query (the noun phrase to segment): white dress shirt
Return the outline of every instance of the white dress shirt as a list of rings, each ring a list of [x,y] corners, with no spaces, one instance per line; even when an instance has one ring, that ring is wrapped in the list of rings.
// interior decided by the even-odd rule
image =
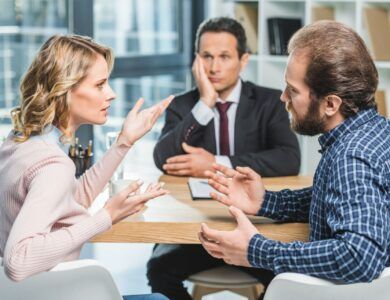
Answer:
[[[215,158],[217,163],[232,168],[231,162],[228,156],[224,156],[220,155],[220,147],[219,142],[220,138],[219,134],[220,120],[220,116],[218,111],[216,107],[211,108],[204,103],[203,101],[199,100],[195,106],[193,107],[192,112],[195,118],[201,125],[206,126],[214,118],[214,123],[216,143],[216,154]],[[232,91],[224,101],[217,97],[217,102],[232,102],[227,112],[228,119],[229,137],[229,141],[230,155],[234,155],[235,151],[234,146],[234,140],[235,118],[238,105],[241,93],[242,83],[240,78],[236,84]]]

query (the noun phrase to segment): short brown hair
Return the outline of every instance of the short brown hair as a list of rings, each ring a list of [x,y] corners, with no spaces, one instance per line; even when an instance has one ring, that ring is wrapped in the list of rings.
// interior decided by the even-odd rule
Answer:
[[[232,34],[236,38],[237,44],[237,49],[239,57],[240,58],[246,53],[248,52],[247,45],[247,40],[245,31],[243,27],[237,20],[227,17],[215,17],[217,18],[208,19],[202,22],[199,26],[196,33],[195,46],[195,51],[199,52],[200,39],[203,34],[207,32],[211,32],[215,33],[226,32]]]
[[[342,99],[342,104],[340,108],[341,114],[346,118],[355,115],[358,111],[367,109],[372,107],[376,107],[375,100],[375,93],[378,83],[378,73],[373,60],[362,38],[353,30],[347,26],[341,23],[333,21],[321,21],[305,26],[294,34],[289,43],[288,48],[289,54],[304,52],[308,59],[308,64],[305,77],[305,82],[310,89],[311,98],[315,100],[320,100],[329,95],[336,95]]]

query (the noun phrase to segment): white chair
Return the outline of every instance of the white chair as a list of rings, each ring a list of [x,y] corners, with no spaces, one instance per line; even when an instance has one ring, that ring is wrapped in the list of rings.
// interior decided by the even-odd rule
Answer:
[[[257,279],[250,275],[235,268],[228,266],[222,266],[207,270],[197,273],[189,277],[187,280],[195,284],[192,293],[193,300],[201,300],[203,296],[214,293],[226,290],[233,292],[248,298],[250,300],[257,300],[262,290],[262,286]]]
[[[123,300],[109,272],[95,260],[81,260],[63,263],[60,264],[48,272],[44,272],[33,276],[19,282],[13,282],[6,276],[0,259],[0,300],[50,300],[54,299],[59,300],[83,300],[87,299],[94,300]]]
[[[372,300],[386,300],[390,299],[390,268],[386,268],[382,273],[379,278],[369,283],[341,284],[327,280],[321,279],[306,275],[294,273],[283,273],[276,276],[271,282],[265,295],[264,300],[283,300],[287,299],[292,300],[310,300],[314,299],[319,300]]]

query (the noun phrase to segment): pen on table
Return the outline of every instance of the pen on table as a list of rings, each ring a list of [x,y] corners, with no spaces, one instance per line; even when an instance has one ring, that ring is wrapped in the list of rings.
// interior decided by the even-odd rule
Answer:
[[[90,157],[93,155],[92,150],[93,143],[92,140],[89,140],[87,151],[87,155],[85,156]]]

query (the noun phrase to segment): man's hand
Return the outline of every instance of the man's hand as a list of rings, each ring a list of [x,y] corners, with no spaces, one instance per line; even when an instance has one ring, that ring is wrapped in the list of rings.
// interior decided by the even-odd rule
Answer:
[[[182,176],[205,177],[205,170],[212,170],[212,165],[215,161],[215,156],[209,152],[202,148],[198,147],[192,147],[183,142],[182,146],[184,150],[187,154],[174,156],[166,160],[166,164],[163,165],[163,169],[170,175]]]
[[[265,196],[265,189],[261,179],[261,176],[248,167],[238,167],[234,170],[218,164],[213,164],[214,172],[206,171],[205,175],[209,178],[208,183],[221,194],[212,192],[210,196],[214,199],[228,206],[232,205],[241,209],[247,214],[256,215],[260,209]],[[217,172],[223,173],[223,175],[215,173]]]
[[[231,231],[221,231],[209,228],[206,224],[202,224],[198,237],[206,251],[212,256],[219,259],[223,259],[228,264],[250,267],[251,266],[247,258],[249,242],[254,235],[258,233],[258,231],[243,212],[232,205],[229,209],[230,213],[237,219],[237,226],[235,230]]]
[[[201,57],[200,57],[198,53],[192,67],[192,71],[197,84],[198,89],[200,94],[200,99],[207,105],[212,109],[215,105],[216,101],[218,97],[218,94],[212,84],[208,78],[204,68],[203,62]]]

